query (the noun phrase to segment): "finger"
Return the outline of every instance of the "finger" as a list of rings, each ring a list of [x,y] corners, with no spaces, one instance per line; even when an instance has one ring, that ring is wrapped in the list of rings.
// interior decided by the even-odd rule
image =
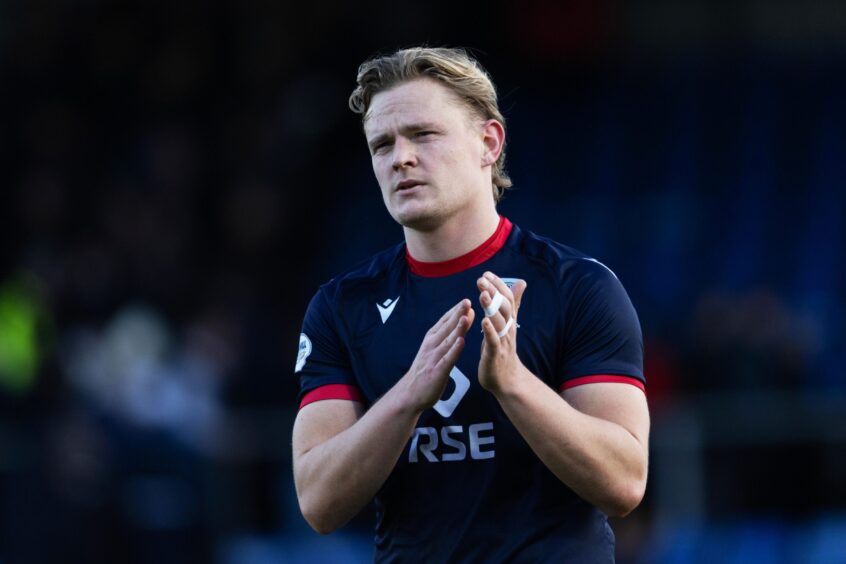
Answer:
[[[468,300],[462,298],[462,300],[447,310],[442,316],[435,324],[431,329],[437,329],[447,323],[450,318],[455,316],[455,314],[467,305]]]
[[[499,309],[506,300],[496,289],[489,285],[488,284],[487,288],[480,293],[480,303],[486,316],[489,317]]]
[[[467,331],[472,326],[475,319],[475,315],[476,315],[475,311],[471,306],[467,311],[466,316],[468,319]]]
[[[482,321],[482,329],[484,336],[484,342],[486,350],[495,351],[501,346],[501,341],[498,332],[495,328],[493,323],[490,318],[487,318]]]
[[[493,286],[498,291],[503,294],[504,298],[513,304],[514,298],[512,291],[504,281],[493,273],[488,271],[483,274],[483,279]]]
[[[485,281],[494,286],[497,292],[501,292],[503,296],[510,297],[508,308],[504,302],[500,309],[504,322],[500,324],[497,319],[493,319],[499,335],[502,336],[511,332],[511,326],[516,327],[516,320],[520,301],[527,285],[526,280],[516,280],[510,288],[501,278],[489,271],[483,274],[481,286]]]
[[[448,367],[454,366],[458,359],[463,349],[465,341],[463,337],[459,336],[452,343],[450,347],[435,365],[435,370],[444,370]]]
[[[433,349],[433,358],[439,358],[446,354],[456,339],[461,338],[464,336],[469,328],[470,322],[467,316],[462,316],[451,332],[443,337],[441,341],[437,343]]]
[[[463,299],[444,314],[440,320],[430,329],[428,335],[431,341],[438,342],[442,340],[455,326],[461,317],[466,314],[466,310],[471,309],[470,300]]]
[[[488,289],[483,291],[480,295],[480,304],[486,312],[485,316],[492,321],[499,332],[504,329],[509,318],[513,315],[512,310],[513,308],[511,302],[503,295],[500,306],[493,315],[488,315],[487,311],[495,306],[496,295],[499,293],[492,285],[487,284]]]
[[[513,314],[516,320],[517,315],[519,314],[519,310],[523,295],[527,287],[527,282],[524,280],[519,280],[512,286],[512,290],[514,297],[514,310]]]
[[[477,279],[477,285],[481,293],[487,291],[492,300],[497,300],[497,293],[503,297],[499,299],[504,303],[508,301],[509,305],[514,303],[514,296],[511,289],[499,278],[490,272],[486,272],[483,276]]]
[[[499,308],[494,314],[490,316],[486,314],[485,318],[490,320],[494,325],[498,332],[503,330],[511,316],[511,305],[507,300],[503,300]],[[489,308],[491,301],[489,297],[485,296],[480,296],[480,302],[483,308]]]
[[[444,371],[448,372],[457,361],[464,346],[465,342],[464,336],[460,334],[455,334],[445,341],[433,352],[434,368],[436,372]]]

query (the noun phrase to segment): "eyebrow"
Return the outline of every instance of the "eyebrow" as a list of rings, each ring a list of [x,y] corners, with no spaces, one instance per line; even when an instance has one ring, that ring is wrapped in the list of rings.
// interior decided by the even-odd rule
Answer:
[[[373,138],[372,140],[368,141],[368,147],[372,150],[387,140],[392,136],[388,134],[380,134]]]
[[[400,133],[412,133],[430,129],[439,129],[439,126],[433,122],[414,122],[400,127]],[[389,133],[383,133],[374,137],[368,141],[368,146],[372,149],[383,142],[393,138],[393,135]]]

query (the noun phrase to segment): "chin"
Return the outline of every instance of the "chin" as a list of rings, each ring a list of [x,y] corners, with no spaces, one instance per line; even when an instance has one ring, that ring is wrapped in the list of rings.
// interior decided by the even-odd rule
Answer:
[[[436,228],[442,224],[445,215],[434,210],[414,209],[416,210],[393,210],[391,214],[395,221],[404,227],[419,231],[430,231]]]

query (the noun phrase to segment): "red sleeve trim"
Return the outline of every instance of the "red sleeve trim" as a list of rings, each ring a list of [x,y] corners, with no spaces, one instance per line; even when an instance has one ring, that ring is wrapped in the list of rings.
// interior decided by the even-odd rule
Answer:
[[[645,386],[642,381],[632,376],[612,375],[592,375],[574,378],[565,382],[560,386],[560,391],[587,384],[598,383],[623,383],[632,385],[640,389],[645,392]]]
[[[360,391],[356,386],[341,384],[329,384],[317,388],[306,393],[300,404],[299,409],[313,402],[331,399],[337,399],[364,402],[363,397]]]

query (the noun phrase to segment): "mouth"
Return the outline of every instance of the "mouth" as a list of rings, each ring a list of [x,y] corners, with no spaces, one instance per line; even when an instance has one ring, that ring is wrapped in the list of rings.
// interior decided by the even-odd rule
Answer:
[[[400,192],[414,188],[416,186],[424,184],[422,181],[411,179],[406,179],[396,184],[395,191]]]

